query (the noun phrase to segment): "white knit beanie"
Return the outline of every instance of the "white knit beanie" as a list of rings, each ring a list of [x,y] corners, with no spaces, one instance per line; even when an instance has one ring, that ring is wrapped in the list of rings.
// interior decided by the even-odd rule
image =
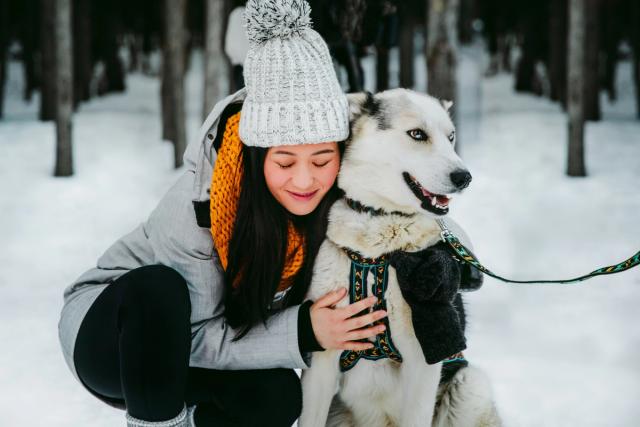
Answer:
[[[248,0],[245,12],[246,29],[249,42],[249,49],[244,65],[244,74],[247,94],[242,109],[239,130],[240,138],[245,145],[267,147],[287,145],[328,142],[345,140],[349,133],[348,102],[338,82],[327,45],[318,33],[311,28],[310,8],[306,0]]]

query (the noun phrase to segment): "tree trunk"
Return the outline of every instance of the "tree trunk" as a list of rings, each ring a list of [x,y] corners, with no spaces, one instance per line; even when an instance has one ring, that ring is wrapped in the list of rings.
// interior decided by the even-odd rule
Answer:
[[[382,44],[378,44],[376,47],[376,90],[379,92],[389,89],[389,48]]]
[[[474,0],[460,0],[460,5],[459,22],[458,29],[459,33],[460,43],[466,45],[472,43],[473,27],[472,29],[473,16]]]
[[[74,108],[82,101],[87,101],[90,97],[90,92],[89,87],[92,74],[91,37],[91,5],[90,0],[74,0],[74,11],[73,15],[74,29]]]
[[[0,120],[4,115],[4,98],[8,53],[8,0],[0,0]]]
[[[229,72],[227,68],[227,61],[224,55],[222,47],[224,16],[224,0],[206,0],[205,41],[205,86],[203,104],[203,119],[205,119],[216,102],[229,92]]]
[[[602,12],[601,23],[602,21],[601,36],[602,52],[604,56],[604,69],[602,79],[602,86],[607,92],[610,101],[616,101],[617,95],[615,85],[615,78],[618,59],[618,48],[622,37],[621,24],[624,12],[621,13],[622,0],[607,0],[602,3]],[[631,5],[636,4],[636,1],[629,1]],[[631,26],[632,29],[637,26]]]
[[[600,91],[599,66],[599,27],[598,23],[599,11],[599,0],[586,0],[585,5],[585,51],[584,82],[585,86],[584,91],[585,101],[584,119],[594,121],[600,120],[601,115],[599,95]]]
[[[104,53],[106,88],[106,92],[124,92],[126,88],[125,79],[124,66],[119,55],[119,48],[118,37],[121,32],[120,25],[118,21],[119,17],[119,11],[112,8],[117,7],[112,3],[109,7],[109,12],[105,19],[106,33],[105,38]]]
[[[174,162],[176,169],[183,164],[183,156],[186,146],[184,83],[185,28],[186,0],[164,0],[164,12],[165,34],[162,90],[165,91],[166,102],[163,100],[163,120],[167,123],[168,136],[172,136],[171,140],[174,144]]]
[[[555,0],[550,3],[549,48],[549,56],[548,60],[549,66],[549,76],[551,87],[550,98],[554,101],[559,101],[565,110],[566,108],[567,62],[567,29],[568,25],[567,6],[568,8],[567,0]]]
[[[428,74],[428,93],[434,97],[455,102],[457,98],[456,87],[457,57],[457,32],[458,0],[429,0],[426,51]]]
[[[71,120],[73,105],[73,72],[72,9],[72,0],[55,0],[55,29],[56,83],[56,134],[57,138],[55,176],[68,176],[73,174],[72,151],[72,124]]]
[[[586,176],[584,160],[584,90],[585,38],[586,22],[585,18],[586,0],[569,0],[569,28],[568,51],[568,112],[569,120],[568,133],[569,137],[568,152],[568,165],[567,172],[569,176]]]
[[[636,102],[638,119],[640,119],[640,29],[638,25],[631,25],[630,39],[633,52],[633,78],[635,85]],[[636,1],[632,1],[630,6],[631,6],[630,14],[632,23],[636,23],[640,22],[640,2]]]
[[[414,11],[410,9],[406,3],[399,5],[400,21],[400,34],[399,43],[400,65],[400,87],[407,88],[412,88],[414,84],[414,40],[416,24],[415,19],[413,15]]]
[[[24,77],[25,84],[23,94],[24,101],[30,102],[34,91],[40,87],[39,80],[36,73],[36,63],[35,59],[37,51],[38,38],[40,34],[40,19],[39,14],[41,13],[38,0],[24,0],[23,5],[24,6],[22,20],[23,24],[19,30],[19,36],[23,51]]]
[[[515,90],[519,92],[530,92],[541,96],[544,92],[543,88],[544,84],[540,79],[540,77],[536,72],[536,64],[548,58],[547,42],[549,18],[548,17],[548,2],[524,2],[521,7],[520,12],[522,24],[522,44],[521,48],[522,54],[516,68]]]
[[[56,98],[55,87],[56,77],[55,72],[56,68],[55,57],[55,0],[41,0],[41,41],[40,45],[41,61],[41,96],[40,119],[44,121],[55,120],[56,116],[55,112]]]

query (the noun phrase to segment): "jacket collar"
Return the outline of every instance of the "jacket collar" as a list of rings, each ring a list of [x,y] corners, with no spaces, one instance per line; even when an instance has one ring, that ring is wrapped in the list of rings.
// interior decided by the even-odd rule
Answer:
[[[216,154],[213,144],[222,111],[231,103],[242,101],[246,98],[246,89],[243,88],[238,91],[228,96],[216,104],[205,120],[198,132],[195,139],[191,141],[187,147],[183,156],[183,160],[188,170],[193,171],[195,175],[191,197],[193,202],[199,202],[210,201],[209,190]]]

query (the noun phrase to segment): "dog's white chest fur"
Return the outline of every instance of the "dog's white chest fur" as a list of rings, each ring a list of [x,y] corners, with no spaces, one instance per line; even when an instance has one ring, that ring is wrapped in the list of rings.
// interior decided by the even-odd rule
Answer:
[[[301,427],[330,425],[357,426],[424,426],[424,420],[431,419],[440,372],[440,364],[427,365],[412,326],[410,309],[402,297],[393,267],[389,267],[387,278],[387,290],[385,295],[391,339],[403,358],[402,364],[386,359],[375,361],[362,359],[350,370],[344,373],[340,372],[338,363],[341,350],[329,350],[313,353],[311,368],[303,372],[303,413],[299,423]],[[321,246],[314,268],[314,276],[307,298],[315,300],[332,290],[343,287],[348,289],[351,261],[341,248],[346,247],[369,259],[397,250],[414,251],[433,245],[438,241],[440,230],[434,220],[422,215],[407,217],[396,215],[373,216],[353,210],[341,199],[332,206],[326,239]],[[339,409],[340,403],[349,408],[349,422],[342,420]],[[342,307],[350,303],[345,297],[337,306]],[[338,397],[330,408],[333,395],[337,392]],[[420,401],[415,401],[415,396],[421,396]]]

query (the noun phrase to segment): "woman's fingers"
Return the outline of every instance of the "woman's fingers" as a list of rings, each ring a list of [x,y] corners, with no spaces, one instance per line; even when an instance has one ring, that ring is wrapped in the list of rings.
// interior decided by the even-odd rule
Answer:
[[[373,348],[373,344],[369,343],[365,343],[354,341],[347,341],[342,344],[341,349],[348,350],[360,351],[370,349],[368,348]]]
[[[376,311],[366,314],[345,320],[346,331],[350,331],[355,330],[374,322],[386,316],[387,312],[383,310],[376,310]]]
[[[346,294],[346,289],[340,287],[340,289],[333,291],[327,293],[317,300],[314,304],[317,308],[330,307],[334,305],[340,301]]]
[[[345,307],[339,309],[341,312],[344,318],[348,318],[374,305],[378,297],[372,296],[351,304]]]
[[[368,328],[355,330],[350,332],[346,334],[346,339],[350,341],[354,341],[366,338],[373,337],[382,332],[386,329],[384,325],[378,325]]]

